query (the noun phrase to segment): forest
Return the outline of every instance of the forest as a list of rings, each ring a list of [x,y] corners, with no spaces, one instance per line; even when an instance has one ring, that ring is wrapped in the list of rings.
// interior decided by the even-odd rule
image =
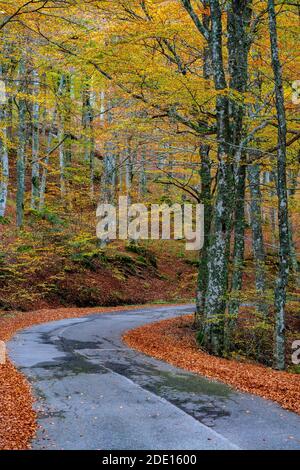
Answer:
[[[299,372],[299,366],[291,363],[292,343],[299,339],[299,260],[300,72],[299,40],[300,26],[300,7],[297,0],[0,0],[0,118],[1,122],[0,137],[0,309],[3,316],[15,311],[25,312],[40,308],[113,306],[161,301],[177,303],[196,300],[196,312],[191,326],[199,348],[215,356],[229,358],[246,358],[277,369]],[[115,241],[101,245],[96,236],[96,210],[98,202],[115,203],[120,195],[127,195],[131,202],[181,204],[186,202],[204,204],[204,244],[199,253],[185,252],[183,240]]]

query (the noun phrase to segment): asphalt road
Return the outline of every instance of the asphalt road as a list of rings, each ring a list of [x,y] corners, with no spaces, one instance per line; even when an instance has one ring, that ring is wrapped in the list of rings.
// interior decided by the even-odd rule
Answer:
[[[32,444],[34,449],[89,449],[120,450],[141,449],[153,450],[210,449],[300,449],[300,416],[284,410],[274,403],[248,394],[240,393],[225,385],[179,369],[131,350],[122,343],[121,336],[124,331],[146,323],[192,312],[194,306],[158,307],[96,315],[78,319],[71,319],[48,323],[27,329],[16,335],[8,346],[10,357],[31,382],[37,399],[36,406],[38,413],[39,431]]]

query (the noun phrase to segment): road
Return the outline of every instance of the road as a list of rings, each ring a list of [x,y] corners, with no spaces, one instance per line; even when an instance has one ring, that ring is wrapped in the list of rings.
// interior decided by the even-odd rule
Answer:
[[[10,357],[28,378],[32,384],[37,400],[39,430],[32,444],[33,449],[91,449],[120,450],[143,449],[151,450],[218,449],[300,449],[300,416],[284,410],[274,403],[255,396],[238,392],[225,385],[182,370],[131,350],[121,340],[122,333],[139,325],[193,312],[193,305],[185,306],[160,306],[129,311],[121,311],[47,323],[24,330],[15,336],[8,346]]]

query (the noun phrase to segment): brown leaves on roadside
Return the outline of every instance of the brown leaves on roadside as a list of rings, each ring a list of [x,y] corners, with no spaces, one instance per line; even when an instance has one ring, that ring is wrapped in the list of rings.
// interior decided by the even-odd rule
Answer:
[[[21,373],[17,371],[11,363],[8,362],[0,367],[0,450],[18,450],[27,448],[29,440],[33,437],[36,429],[36,415],[32,408],[33,401],[31,396],[30,387]]]
[[[126,333],[123,338],[129,346],[139,351],[189,371],[203,375],[211,379],[216,379],[226,383],[243,392],[251,393],[276,402],[284,408],[300,414],[300,375],[277,371],[260,365],[214,357],[200,350],[197,346],[194,333],[191,327],[193,320],[193,316],[183,317],[165,320],[140,327]]]

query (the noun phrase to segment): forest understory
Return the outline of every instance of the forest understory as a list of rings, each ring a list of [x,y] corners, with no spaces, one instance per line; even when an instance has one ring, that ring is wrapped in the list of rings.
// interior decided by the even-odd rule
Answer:
[[[76,212],[59,217],[54,212],[37,215],[31,212],[27,216],[28,224],[23,232],[14,232],[8,216],[2,232],[6,242],[2,254],[0,268],[0,320],[36,311],[44,309],[55,316],[56,309],[73,308],[88,308],[124,306],[152,303],[194,303],[199,265],[198,252],[186,251],[183,241],[152,241],[133,243],[116,241],[103,248],[99,246],[98,240],[93,235],[93,225],[88,232],[88,220],[93,220],[93,212],[85,209],[85,221],[76,219]],[[272,290],[276,275],[276,253],[270,251],[266,253],[265,264],[265,275],[266,287],[264,301],[268,310],[268,318],[263,317],[257,308],[260,299],[255,288],[255,266],[249,233],[248,242],[246,239],[243,279],[244,290],[239,294],[240,310],[239,319],[231,338],[231,348],[223,356],[240,361],[249,360],[272,367],[275,317]],[[297,340],[300,328],[299,307],[300,290],[291,276],[287,295],[286,326],[286,358],[287,370],[292,373],[300,373],[299,367],[291,362],[292,342]],[[198,341],[198,348],[202,348],[194,323],[191,328]],[[224,321],[230,321],[229,315]]]

